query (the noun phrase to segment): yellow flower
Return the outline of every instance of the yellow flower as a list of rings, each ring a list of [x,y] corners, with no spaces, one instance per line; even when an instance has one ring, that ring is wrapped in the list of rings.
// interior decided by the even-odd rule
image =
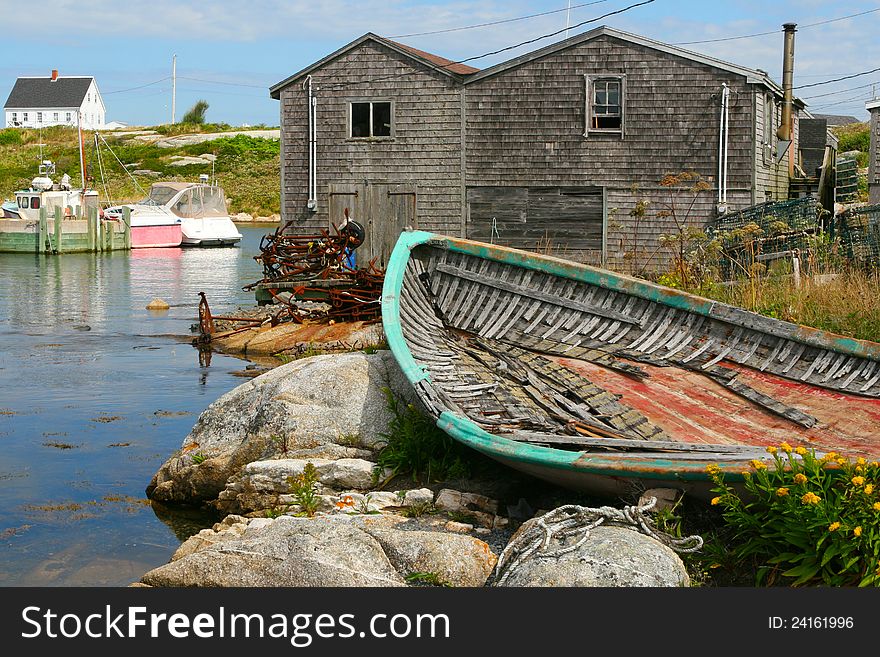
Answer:
[[[840,528],[840,522],[834,522],[829,525],[828,530],[829,532],[833,532]]]
[[[784,487],[781,487],[777,489],[776,494],[777,496],[782,497],[789,495],[789,489]]]
[[[880,502],[877,502],[873,504],[872,508],[876,511],[880,511]]]
[[[766,464],[761,461],[757,459],[750,460],[750,464],[755,470],[759,470],[766,469]]]
[[[768,446],[767,448],[766,446],[766,451],[772,455],[775,455],[777,452],[777,448],[774,446]]]
[[[798,485],[802,485],[806,483],[807,482],[807,478],[804,474],[800,473],[799,473],[794,476],[794,483]]]
[[[856,476],[851,479],[851,483],[857,486],[859,486],[863,485],[865,481],[864,477],[860,476]]]
[[[710,475],[714,475],[720,473],[721,470],[719,466],[715,464],[710,464],[705,467],[706,472],[710,474]]]
[[[817,504],[821,501],[820,497],[811,492],[807,492],[809,493],[804,494],[801,498],[802,503],[807,504]]]
[[[743,471],[742,473],[743,477],[748,478],[750,478],[752,473],[749,471]]]
[[[857,537],[861,536],[862,532],[862,530],[861,526],[856,526],[853,530],[853,534]]]
[[[824,462],[832,461],[838,457],[836,456],[838,456],[836,452],[828,452],[822,456],[821,460]]]
[[[864,492],[866,495],[870,495],[874,492],[874,488],[873,484],[869,484],[864,487]]]
[[[866,463],[866,459],[863,457],[859,457],[856,462],[858,466],[859,465],[865,465]]]
[[[780,449],[781,449],[787,453],[791,453],[792,451],[792,447],[786,442],[784,441],[779,445]]]
[[[712,498],[711,503],[711,505],[716,505],[720,503],[721,499],[720,495],[719,497],[716,497]]]
[[[846,458],[840,457],[836,459],[836,462],[840,465],[845,465],[847,462]]]
[[[864,467],[862,466],[856,466],[855,468],[855,472],[860,473],[860,474],[864,472]]]
[[[797,446],[799,447],[795,448],[795,452],[800,455],[805,455],[807,452],[806,448],[805,448],[801,446]]]

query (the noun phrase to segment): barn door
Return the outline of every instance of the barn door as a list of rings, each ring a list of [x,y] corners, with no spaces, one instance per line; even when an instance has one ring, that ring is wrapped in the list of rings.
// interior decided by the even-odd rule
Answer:
[[[356,261],[361,267],[374,258],[377,266],[385,267],[395,244],[401,232],[408,227],[416,228],[417,193],[414,185],[367,181],[363,183],[349,184],[330,184],[328,208],[330,224],[340,225],[344,220],[345,210],[348,209],[349,217],[363,225],[365,230],[365,241],[356,251]]]
[[[376,264],[382,267],[386,267],[392,251],[402,231],[409,227],[416,228],[416,192],[414,186],[388,183],[370,184],[371,200],[370,225],[368,232],[370,242],[369,247],[370,258],[376,258]]]

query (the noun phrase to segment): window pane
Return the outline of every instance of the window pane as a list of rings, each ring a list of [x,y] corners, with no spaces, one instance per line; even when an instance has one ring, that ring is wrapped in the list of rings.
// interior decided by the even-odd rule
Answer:
[[[351,103],[351,137],[370,137],[370,103]]]
[[[391,103],[387,102],[377,102],[373,104],[373,136],[391,136]]]
[[[595,98],[595,104],[598,106],[607,104],[607,95],[605,89],[597,86]]]
[[[32,197],[31,202],[31,208],[34,209],[39,209],[40,207],[40,198],[38,197]]]

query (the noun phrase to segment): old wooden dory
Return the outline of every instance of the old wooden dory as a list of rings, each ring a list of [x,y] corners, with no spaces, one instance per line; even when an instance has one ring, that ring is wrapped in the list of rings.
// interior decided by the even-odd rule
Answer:
[[[705,497],[711,487],[705,466],[718,463],[731,483],[742,479],[751,459],[771,459],[764,447],[784,440],[792,445],[875,459],[880,451],[880,345],[767,318],[730,306],[604,270],[533,253],[418,231],[407,231],[398,240],[386,272],[382,300],[383,324],[392,352],[426,408],[450,436],[514,468],[567,487],[607,495],[625,494],[641,487],[673,486]]]

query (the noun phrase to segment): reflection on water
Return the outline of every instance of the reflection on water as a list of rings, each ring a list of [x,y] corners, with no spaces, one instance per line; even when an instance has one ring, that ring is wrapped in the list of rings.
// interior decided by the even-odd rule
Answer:
[[[255,259],[261,237],[272,227],[239,227],[244,237],[238,248],[202,249],[154,249],[102,254],[68,254],[58,257],[0,254],[0,552],[0,586],[119,586],[135,581],[147,570],[166,562],[182,539],[215,520],[204,515],[189,517],[164,509],[155,511],[144,499],[144,490],[154,472],[181,443],[202,409],[242,380],[230,374],[245,367],[241,360],[218,354],[206,362],[191,344],[191,326],[197,322],[198,293],[203,291],[217,314],[254,304],[253,294],[240,288],[262,277]],[[146,311],[145,306],[156,296],[170,303],[167,311]]]

